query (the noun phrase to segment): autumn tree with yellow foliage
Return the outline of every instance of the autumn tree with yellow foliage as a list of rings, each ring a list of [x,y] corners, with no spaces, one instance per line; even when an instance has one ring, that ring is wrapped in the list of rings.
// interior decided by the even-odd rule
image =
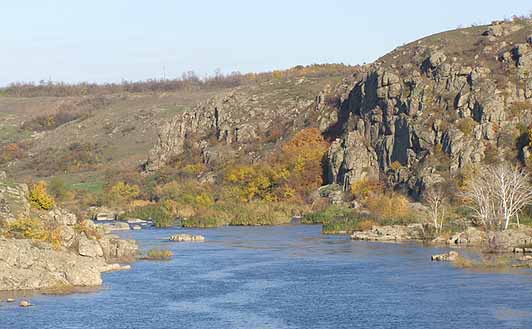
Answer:
[[[107,198],[109,203],[114,206],[126,205],[137,197],[138,197],[140,193],[140,189],[138,185],[132,184],[131,185],[124,182],[118,182],[110,187],[107,191]]]
[[[329,145],[322,135],[319,129],[315,128],[307,128],[300,131],[288,142],[283,145],[280,160],[284,165],[285,170],[289,173],[286,182],[286,186],[294,190],[300,197],[304,197],[321,186],[324,179],[324,174],[323,159],[326,154]]]
[[[54,198],[49,195],[47,191],[47,186],[44,181],[40,181],[31,187],[29,193],[29,200],[32,207],[36,209],[47,210],[52,210],[55,206],[55,202]]]
[[[281,146],[281,152],[267,164],[249,165],[242,165],[229,168],[225,176],[225,181],[232,185],[243,201],[263,200],[268,201],[280,201],[294,199],[302,200],[322,185],[323,179],[323,171],[322,160],[328,149],[328,145],[318,128],[306,128],[297,133],[292,139]]]

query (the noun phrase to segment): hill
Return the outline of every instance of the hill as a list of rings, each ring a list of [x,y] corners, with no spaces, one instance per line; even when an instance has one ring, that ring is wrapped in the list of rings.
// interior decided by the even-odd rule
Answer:
[[[105,181],[116,172],[134,172],[145,162],[148,152],[156,141],[159,128],[177,114],[188,112],[213,97],[222,98],[231,95],[246,97],[262,93],[276,93],[277,99],[271,99],[268,105],[283,109],[291,102],[311,102],[317,93],[329,83],[336,81],[352,68],[339,65],[331,65],[312,69],[301,67],[290,70],[257,74],[220,76],[201,81],[193,76],[185,79],[162,82],[149,81],[145,82],[103,85],[27,84],[15,84],[3,90],[0,99],[0,164],[2,169],[8,171],[9,175],[23,181],[60,177],[74,188],[81,188],[104,185]],[[304,80],[303,75],[310,71],[311,78]]]
[[[324,218],[340,219],[323,228],[332,232],[381,224],[426,221],[425,207],[411,202],[427,202],[427,193],[436,188],[443,190],[453,209],[448,213],[450,230],[475,220],[459,196],[473,176],[494,164],[505,163],[525,168],[530,164],[530,129],[532,121],[532,21],[526,17],[512,20],[439,33],[400,47],[369,65],[353,67],[338,65],[316,65],[266,73],[230,77],[227,83],[210,84],[193,82],[194,88],[185,88],[176,82],[137,87],[123,86],[96,87],[86,89],[87,96],[79,95],[81,88],[15,86],[0,98],[4,127],[4,167],[14,176],[28,179],[36,175],[52,181],[52,177],[62,177],[67,189],[84,191],[66,199],[78,206],[106,205],[128,210],[127,217],[159,216],[162,223],[179,216],[189,226],[272,224],[285,223],[294,214],[325,211],[305,220],[324,223]],[[330,203],[341,207],[333,210]]]

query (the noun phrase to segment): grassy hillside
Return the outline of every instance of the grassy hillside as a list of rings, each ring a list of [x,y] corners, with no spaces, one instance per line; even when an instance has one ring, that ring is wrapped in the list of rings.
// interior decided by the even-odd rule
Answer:
[[[0,98],[0,170],[6,170],[10,176],[21,181],[50,180],[54,177],[60,177],[70,189],[79,190],[100,191],[117,172],[136,172],[148,156],[148,152],[156,142],[160,127],[177,114],[190,110],[215,96],[236,92],[244,97],[272,93],[278,93],[279,97],[262,106],[274,106],[282,109],[285,100],[302,98],[312,100],[326,85],[335,83],[354,68],[341,65],[318,65],[309,67],[298,67],[290,70],[256,74],[219,76],[201,80],[192,75],[178,80],[99,85],[83,84],[70,85],[61,83],[35,84],[15,84],[3,89]]]

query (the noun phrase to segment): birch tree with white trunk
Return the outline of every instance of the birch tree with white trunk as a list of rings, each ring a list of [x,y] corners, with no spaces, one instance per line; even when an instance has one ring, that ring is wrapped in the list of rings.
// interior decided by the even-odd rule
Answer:
[[[526,206],[532,203],[532,190],[528,174],[517,168],[513,168],[507,165],[502,164],[488,169],[489,179],[493,181],[494,187],[494,192],[496,195],[499,208],[499,217],[503,224],[504,230],[507,229],[512,219],[517,217],[520,211]]]
[[[441,231],[443,227],[443,223],[445,216],[445,203],[447,199],[445,195],[441,188],[433,187],[427,193],[425,199],[427,203],[429,210],[431,220],[432,224],[435,228],[437,233]]]
[[[463,195],[472,212],[474,217],[479,223],[488,228],[493,228],[498,227],[506,230],[509,226],[513,218],[517,218],[520,211],[526,206],[532,203],[532,190],[529,177],[527,173],[520,169],[506,164],[499,164],[480,171],[476,176],[471,179]]]

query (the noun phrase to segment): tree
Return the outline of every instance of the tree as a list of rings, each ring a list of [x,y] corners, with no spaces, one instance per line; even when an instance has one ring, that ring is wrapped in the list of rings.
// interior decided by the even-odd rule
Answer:
[[[528,175],[521,169],[504,164],[499,164],[480,171],[478,175],[472,179],[466,188],[464,195],[475,215],[482,225],[489,228],[498,227],[506,230],[513,218],[517,218],[517,223],[519,226],[518,217],[519,212],[526,206],[532,203],[532,191]]]
[[[473,217],[477,223],[487,228],[496,226],[495,217],[495,199],[491,188],[492,182],[488,179],[487,170],[483,170],[466,182],[467,184],[463,193],[463,198],[467,205],[473,212]]]
[[[138,185],[130,185],[124,182],[118,182],[109,188],[106,194],[109,202],[113,205],[121,206],[126,204],[136,198],[140,193],[140,189]]]
[[[425,197],[425,201],[427,202],[430,212],[430,217],[433,224],[435,228],[438,233],[442,230],[443,226],[443,222],[445,217],[445,204],[447,199],[441,187],[437,186],[428,190]]]
[[[55,206],[55,200],[47,192],[47,187],[45,181],[41,181],[36,184],[32,186],[29,192],[29,200],[32,206],[37,209],[48,210],[52,210]]]
[[[503,221],[505,230],[507,229],[512,218],[517,217],[520,211],[526,206],[532,202],[532,190],[529,181],[528,175],[522,170],[505,165],[500,165],[488,169],[488,172],[494,185],[494,190],[499,206],[500,216]]]

